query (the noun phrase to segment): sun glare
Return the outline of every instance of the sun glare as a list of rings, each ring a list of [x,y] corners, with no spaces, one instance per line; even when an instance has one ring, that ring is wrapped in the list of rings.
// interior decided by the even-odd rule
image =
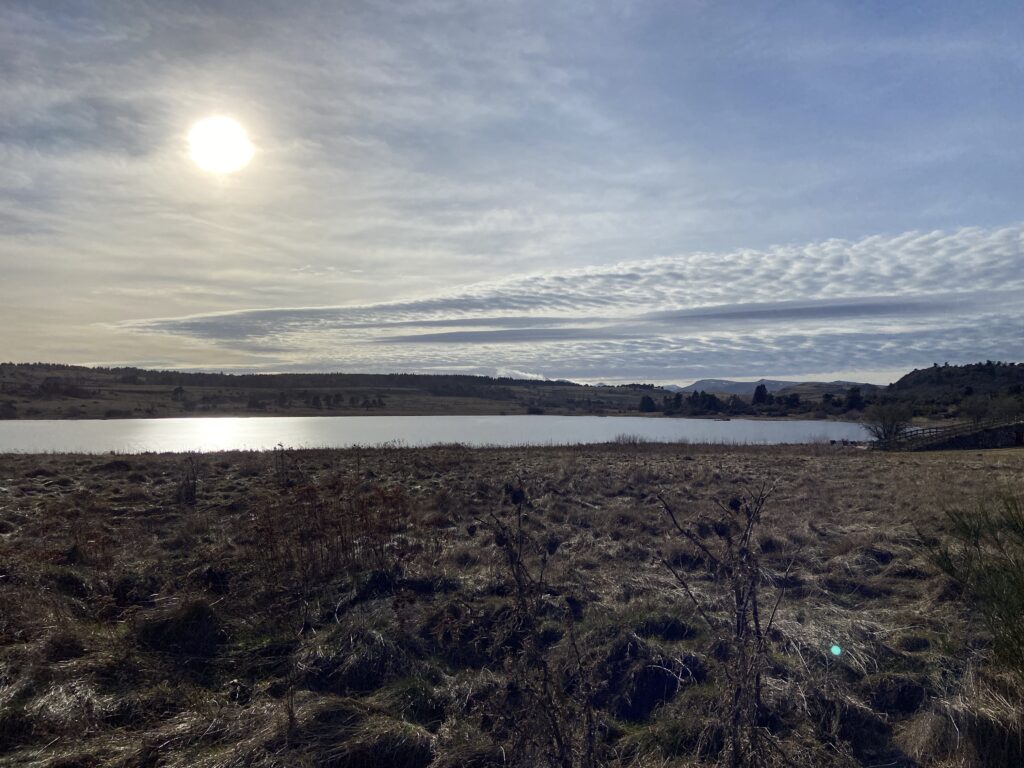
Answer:
[[[247,166],[254,155],[254,148],[244,128],[236,121],[228,117],[214,116],[202,120],[194,124],[188,135],[189,155],[198,167],[207,172],[218,174],[226,174],[236,172]]]

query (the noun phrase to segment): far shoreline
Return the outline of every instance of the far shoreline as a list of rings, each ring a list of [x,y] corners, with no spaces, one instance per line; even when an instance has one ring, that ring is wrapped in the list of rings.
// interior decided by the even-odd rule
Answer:
[[[259,375],[92,368],[55,364],[0,364],[0,420],[59,420],[191,417],[426,416],[573,415],[697,418],[809,419],[827,421],[850,421],[847,413],[860,415],[859,408],[836,405],[847,392],[840,385],[800,384],[794,392],[758,403],[753,396],[708,392],[681,392],[651,384],[587,385],[569,381],[498,378],[470,375],[325,373]],[[861,408],[866,401],[857,393]]]
[[[364,413],[312,411],[291,412],[287,411],[227,411],[155,414],[139,414],[112,416],[80,415],[58,415],[35,418],[0,419],[0,423],[7,421],[28,422],[51,421],[128,421],[186,419],[192,420],[236,418],[255,419],[290,418],[346,418],[487,416],[510,417],[534,416],[539,417],[560,417],[635,418],[692,421],[756,421],[760,422],[809,421],[828,423],[832,422],[858,424],[863,422],[863,418],[843,418],[832,415],[817,418],[813,414],[761,415],[740,415],[724,417],[705,415],[693,416],[672,414],[620,411],[609,413],[592,413],[554,409],[540,413],[474,410],[444,412],[432,411],[368,412]]]

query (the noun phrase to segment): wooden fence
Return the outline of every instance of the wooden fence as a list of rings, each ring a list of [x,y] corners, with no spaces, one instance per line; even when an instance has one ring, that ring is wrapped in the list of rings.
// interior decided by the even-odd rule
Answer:
[[[941,427],[910,427],[894,439],[875,441],[874,447],[884,450],[895,450],[910,451],[923,449],[929,446],[941,444],[958,437],[979,433],[994,429],[1024,426],[1024,415],[1010,418],[990,418],[977,421],[963,422]]]

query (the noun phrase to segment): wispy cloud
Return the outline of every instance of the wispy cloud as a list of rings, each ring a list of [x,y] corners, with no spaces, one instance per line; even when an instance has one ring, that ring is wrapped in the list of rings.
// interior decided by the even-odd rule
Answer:
[[[1024,10],[995,3],[982,14],[950,1],[928,16],[897,8],[884,15],[842,2],[737,11],[728,4],[513,0],[508,2],[173,3],[99,4],[75,0],[57,5],[11,0],[0,8],[0,316],[7,330],[4,357],[213,366],[396,368],[465,366],[582,377],[673,377],[706,370],[822,371],[872,358],[871,345],[899,345],[874,352],[898,366],[948,356],[1017,355],[1017,335],[999,336],[1001,311],[972,296],[1020,288],[1023,150],[1019,141],[1021,49],[1011,32],[1024,24]],[[213,113],[230,113],[246,125],[258,149],[246,172],[219,181],[197,171],[185,157],[184,137],[192,121]]]
[[[708,369],[727,375],[786,373],[820,375],[855,365],[870,370],[986,356],[1024,355],[1017,314],[1024,305],[1024,227],[995,230],[966,229],[951,233],[933,232],[732,252],[691,254],[477,284],[450,293],[408,301],[352,306],[256,310],[130,322],[119,326],[128,331],[176,335],[264,355],[253,364],[386,369],[438,367],[468,361],[497,368],[502,363],[555,377],[620,379],[640,375],[662,379],[693,377]],[[968,288],[951,292],[952,284]]]

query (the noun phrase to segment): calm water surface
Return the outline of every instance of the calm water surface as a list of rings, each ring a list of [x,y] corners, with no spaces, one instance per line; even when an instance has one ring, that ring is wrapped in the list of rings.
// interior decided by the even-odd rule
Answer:
[[[357,416],[349,417],[203,417],[164,419],[0,421],[0,452],[30,452],[121,453],[241,450],[268,450],[279,444],[289,447],[344,447],[390,443],[417,446],[456,442],[474,446],[501,446],[606,443],[627,434],[647,441],[776,444],[869,439],[865,429],[857,424],[825,421],[762,421],[735,419],[728,421],[663,418],[574,416]]]

